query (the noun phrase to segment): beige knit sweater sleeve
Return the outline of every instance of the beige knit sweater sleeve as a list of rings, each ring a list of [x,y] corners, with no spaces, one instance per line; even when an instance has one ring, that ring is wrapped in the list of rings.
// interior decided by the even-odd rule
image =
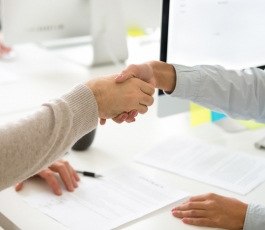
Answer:
[[[98,120],[98,110],[96,101],[91,90],[84,85],[78,85],[60,98],[52,100],[44,104],[37,110],[28,116],[7,124],[0,126],[0,191],[25,179],[35,174],[48,166],[57,159],[61,157],[77,140],[87,133],[96,128]]]

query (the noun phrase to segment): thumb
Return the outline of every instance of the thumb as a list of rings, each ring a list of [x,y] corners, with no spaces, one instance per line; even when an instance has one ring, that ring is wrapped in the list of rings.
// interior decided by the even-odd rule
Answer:
[[[122,71],[122,73],[118,75],[115,79],[116,84],[117,83],[121,83],[124,82],[129,79],[133,77],[134,77],[134,76],[124,71]]]
[[[132,65],[130,65],[124,70],[115,78],[115,82],[120,83],[121,83],[129,79],[134,77],[138,77],[139,79],[138,73],[137,75],[138,71],[138,70],[140,66],[141,65],[130,64]]]
[[[21,190],[23,186],[23,182],[21,182],[15,185],[15,189],[16,191],[20,191]]]

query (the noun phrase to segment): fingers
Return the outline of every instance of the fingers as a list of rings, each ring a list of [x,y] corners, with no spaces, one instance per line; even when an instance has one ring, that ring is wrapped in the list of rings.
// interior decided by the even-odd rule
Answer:
[[[172,215],[178,218],[192,217],[196,218],[195,217],[199,218],[197,217],[205,217],[206,213],[205,210],[196,210],[182,211],[174,210],[173,212],[172,210]]]
[[[142,105],[140,104],[137,109],[140,114],[144,114],[148,111],[148,107],[144,105]]]
[[[182,221],[186,224],[198,226],[204,226],[213,227],[213,224],[211,220],[207,218],[183,218]]]
[[[134,110],[128,113],[123,113],[119,115],[118,116],[113,118],[112,120],[117,123],[120,124],[125,121],[128,123],[135,122],[136,119],[134,118],[138,115],[138,111]]]
[[[68,191],[73,191],[75,187],[77,187],[78,186],[74,176],[73,171],[74,171],[67,161],[61,160],[59,160],[57,161],[49,167],[52,171],[57,172],[58,172]]]
[[[104,119],[100,118],[100,123],[101,125],[105,125],[106,121],[106,119]]]
[[[150,95],[150,96],[154,94],[155,92],[155,90],[154,86],[153,86],[150,84],[143,81],[139,81],[141,91],[145,93],[146,94]]]
[[[54,172],[58,172],[65,186],[68,191],[72,191],[75,189],[74,188],[78,187],[77,183],[80,179],[76,172],[75,171],[70,165],[67,161],[62,160],[58,160],[54,163],[48,168],[40,172],[38,175],[44,179],[53,190],[56,195],[61,195],[62,191],[54,173]]]
[[[47,168],[47,169],[42,170],[38,175],[43,178],[52,189],[55,194],[57,195],[61,195],[62,193],[62,191],[58,182],[53,171]]]
[[[23,187],[23,182],[21,182],[15,185],[15,191],[20,191]]]
[[[126,120],[128,118],[129,114],[125,113],[123,113],[113,118],[112,120],[117,123],[120,124]]]
[[[154,98],[148,95],[144,94],[144,96],[143,94],[140,100],[140,104],[147,106],[151,106],[154,102]]]
[[[197,201],[204,201],[208,199],[215,199],[216,197],[220,197],[219,195],[212,193],[207,193],[209,194],[205,194],[191,197],[189,200],[190,202]]]
[[[137,74],[138,70],[137,65],[131,64],[133,65],[130,65],[124,70],[115,78],[115,82],[120,83],[125,81],[129,79],[130,78],[135,77],[139,74]]]
[[[184,203],[181,205],[177,207],[176,207],[173,209],[172,210],[180,211],[184,211],[188,210],[197,209],[205,210],[207,205],[207,204],[204,203],[206,202],[188,202]]]

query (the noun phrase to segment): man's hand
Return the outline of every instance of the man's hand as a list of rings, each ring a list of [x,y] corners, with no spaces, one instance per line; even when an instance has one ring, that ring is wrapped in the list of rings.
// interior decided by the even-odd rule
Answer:
[[[115,81],[118,82],[123,82],[131,78],[137,78],[142,80],[153,85],[156,88],[158,88],[168,92],[172,92],[175,88],[176,82],[176,75],[174,67],[170,64],[164,63],[166,62],[154,61],[150,61],[152,62],[148,62],[141,64],[134,64],[130,65],[124,70],[123,70],[121,74],[116,77]]]
[[[235,230],[243,229],[246,213],[248,205],[238,200],[231,198],[221,196],[214,194],[207,194],[203,195],[191,197],[188,201],[177,207],[172,209],[172,215],[176,217],[181,218],[184,223],[192,225],[201,226],[206,226],[216,228],[221,228]]]
[[[134,64],[130,65],[118,75],[115,79],[116,82],[119,83],[123,82],[131,78],[137,78],[149,83],[155,87],[164,90],[168,92],[172,92],[175,88],[176,82],[176,75],[174,67],[170,64],[164,62],[156,61],[152,61],[141,64]],[[132,111],[129,113],[123,113],[112,119],[117,123],[121,123],[125,121],[129,123],[135,121],[135,117],[139,113],[136,111]],[[101,119],[100,124],[104,125],[106,121],[105,119]]]
[[[104,119],[113,118],[123,113],[128,113],[133,110],[135,110],[142,114],[146,113],[149,109],[147,107],[152,105],[154,100],[152,96],[154,93],[154,88],[152,85],[138,79],[134,78],[129,79],[122,83],[116,83],[115,79],[117,75],[98,77],[86,83],[86,86],[90,88],[94,94],[98,105],[99,118]]]
[[[37,174],[39,176],[44,179],[51,188],[56,195],[61,195],[62,193],[59,183],[56,178],[55,173],[59,173],[60,177],[64,184],[67,190],[71,192],[75,190],[73,189],[78,187],[77,181],[81,180],[75,171],[70,165],[67,161],[61,159],[59,160],[58,160],[54,163],[48,168],[43,170]],[[19,191],[21,190],[23,186],[23,182],[19,182],[15,187],[15,191]]]

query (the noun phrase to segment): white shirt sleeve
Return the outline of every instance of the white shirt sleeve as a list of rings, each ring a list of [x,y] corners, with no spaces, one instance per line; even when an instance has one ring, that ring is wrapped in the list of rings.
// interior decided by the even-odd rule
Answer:
[[[195,103],[215,111],[218,112],[224,113],[233,118],[247,120],[252,119],[265,124],[265,73],[263,70],[256,68],[252,68],[238,71],[234,70],[227,70],[220,66],[209,66],[205,65],[190,67],[179,65],[172,65],[175,67],[177,78],[175,90],[169,95],[171,96],[189,100]]]
[[[260,205],[254,204],[249,204],[248,207],[246,216],[243,230],[261,230],[265,229],[265,207]]]

